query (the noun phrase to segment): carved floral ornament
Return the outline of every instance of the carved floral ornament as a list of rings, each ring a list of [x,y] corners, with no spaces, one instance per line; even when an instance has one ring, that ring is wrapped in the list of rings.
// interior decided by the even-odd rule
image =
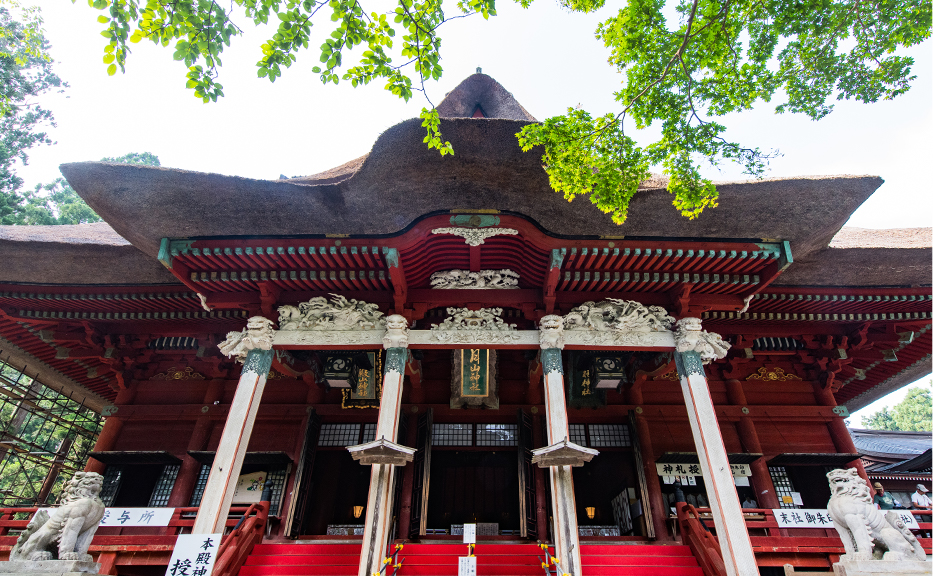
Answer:
[[[463,237],[469,246],[478,246],[484,244],[485,239],[499,235],[518,235],[518,230],[510,228],[471,228],[449,227],[431,229],[432,234],[449,234]]]
[[[448,343],[510,343],[521,339],[515,324],[508,324],[500,317],[503,312],[502,308],[484,308],[472,311],[467,308],[452,308],[447,308],[447,312],[450,316],[441,323],[431,328],[433,337],[438,341]]]
[[[785,373],[782,368],[776,367],[770,369],[766,367],[761,367],[754,373],[748,376],[746,380],[778,381],[801,380],[800,377],[792,373]]]
[[[165,372],[154,375],[151,379],[154,380],[204,380],[205,376],[197,372],[191,367],[187,367],[182,370],[174,367],[170,367]]]
[[[518,288],[519,274],[508,269],[496,270],[483,270],[479,272],[472,272],[468,270],[456,270],[439,271],[432,274],[430,279],[431,287],[435,289],[511,289]]]

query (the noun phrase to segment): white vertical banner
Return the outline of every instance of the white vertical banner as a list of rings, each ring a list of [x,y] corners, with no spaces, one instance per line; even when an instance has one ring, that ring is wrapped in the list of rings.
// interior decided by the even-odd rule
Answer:
[[[476,524],[463,524],[463,543],[470,544],[476,544]]]
[[[458,576],[477,576],[477,565],[475,556],[470,556],[468,557],[459,557],[458,564]]]
[[[178,536],[173,551],[165,576],[209,576],[213,568],[220,545],[222,534],[184,534]]]

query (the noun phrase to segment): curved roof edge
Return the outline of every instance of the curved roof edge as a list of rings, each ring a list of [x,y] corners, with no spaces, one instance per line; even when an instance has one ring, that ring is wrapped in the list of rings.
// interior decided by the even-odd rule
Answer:
[[[856,411],[887,395],[888,394],[929,375],[932,371],[929,353],[926,356],[899,373],[885,380],[842,404],[851,412]]]
[[[178,280],[155,259],[143,253],[104,223],[70,226],[66,225],[44,226],[0,226],[0,251],[3,255],[3,264],[0,268],[0,282],[16,284],[65,285],[179,285]]]

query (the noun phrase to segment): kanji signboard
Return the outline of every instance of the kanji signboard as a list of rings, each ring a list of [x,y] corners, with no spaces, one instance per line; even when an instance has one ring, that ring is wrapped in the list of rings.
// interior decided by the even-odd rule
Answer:
[[[784,528],[834,528],[833,520],[826,509],[772,509],[775,519],[779,527]],[[920,528],[913,515],[908,511],[893,511],[898,515],[908,529],[912,529],[916,530]]]
[[[221,540],[222,534],[184,534],[178,536],[165,576],[209,576],[214,565]]]
[[[100,523],[100,527],[125,527],[148,526],[168,526],[176,508],[121,508],[107,507]],[[46,508],[45,510],[51,513],[52,509]]]
[[[690,464],[658,463],[656,464],[658,476],[703,476],[700,464]],[[736,477],[747,477],[752,475],[749,464],[730,464],[732,475]]]

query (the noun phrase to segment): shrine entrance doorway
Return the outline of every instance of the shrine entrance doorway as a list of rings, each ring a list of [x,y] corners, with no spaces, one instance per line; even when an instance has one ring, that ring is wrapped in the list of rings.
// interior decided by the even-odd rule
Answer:
[[[420,419],[418,427],[418,451],[415,458],[410,538],[461,535],[463,523],[478,523],[478,536],[504,536],[514,538],[537,538],[537,527],[534,470],[531,464],[531,421],[522,411],[514,422],[434,422],[431,411]]]
[[[375,423],[320,422],[313,416],[309,422],[303,452],[296,476],[295,491],[287,534],[291,538],[332,536],[337,537],[362,537],[371,473],[371,468],[355,462],[346,447],[370,441],[375,438]]]
[[[432,489],[429,497],[428,516],[429,531],[451,534],[462,533],[459,528],[465,523],[491,524],[495,526],[496,535],[518,535],[520,530],[518,483],[515,448],[456,450],[436,448],[432,457]]]

